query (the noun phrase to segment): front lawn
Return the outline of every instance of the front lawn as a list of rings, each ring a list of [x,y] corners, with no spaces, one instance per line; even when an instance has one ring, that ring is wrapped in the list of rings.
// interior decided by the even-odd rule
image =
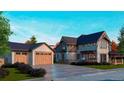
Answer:
[[[22,80],[31,79],[35,77],[31,77],[27,74],[22,74],[15,68],[5,68],[9,70],[9,75],[4,78],[0,78],[1,81],[15,81]]]
[[[107,69],[111,69],[120,68],[124,68],[124,64],[119,64],[121,65],[85,65],[88,67],[99,69],[105,69],[103,70]]]

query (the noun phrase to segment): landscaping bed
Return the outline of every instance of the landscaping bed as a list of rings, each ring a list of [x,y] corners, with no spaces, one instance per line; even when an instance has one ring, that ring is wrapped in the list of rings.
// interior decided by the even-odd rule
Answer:
[[[20,71],[15,68],[5,68],[9,71],[9,75],[5,76],[4,78],[0,78],[1,81],[15,81],[22,80],[31,79],[35,77],[32,77],[27,74],[23,74],[19,72]]]
[[[81,62],[73,63],[75,62],[71,63],[71,65],[82,66],[84,66],[98,69],[105,69],[103,70],[108,69],[113,69],[120,68],[124,68],[124,64],[120,64],[116,65],[108,63],[104,63],[90,62],[83,62],[85,63]]]
[[[103,63],[93,62],[73,62],[69,64],[74,65],[80,66],[89,65],[112,65],[109,63],[105,63],[107,62]]]
[[[124,68],[124,64],[121,64],[117,65],[85,65],[88,67],[99,69],[104,69],[105,70],[110,69],[123,68]]]
[[[46,75],[46,70],[42,68],[36,69],[32,68],[30,65],[21,63],[17,63],[13,64],[6,64],[1,67],[0,72],[0,80],[9,80],[7,81],[11,80],[9,81],[16,80],[22,80],[29,79],[37,77],[44,77],[45,73]]]

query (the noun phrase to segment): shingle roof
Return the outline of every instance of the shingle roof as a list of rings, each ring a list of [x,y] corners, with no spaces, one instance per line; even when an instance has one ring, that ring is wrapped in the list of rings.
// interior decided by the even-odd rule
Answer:
[[[75,44],[75,46],[77,42],[77,38],[73,37],[71,37],[63,36],[61,40],[62,41],[66,42],[68,44]]]
[[[9,41],[9,46],[12,51],[17,51],[15,50],[22,51],[29,51],[31,46],[27,44],[22,43],[10,42]]]
[[[12,51],[31,51],[41,45],[43,44],[47,45],[52,51],[54,50],[50,48],[47,44],[43,42],[43,43],[32,44],[32,45],[21,43],[13,42],[9,42],[9,46]]]
[[[80,35],[82,36],[78,37],[77,42],[78,46],[80,44],[92,43],[96,43],[101,36],[104,32],[105,31],[100,31],[102,32],[99,32],[87,35]]]

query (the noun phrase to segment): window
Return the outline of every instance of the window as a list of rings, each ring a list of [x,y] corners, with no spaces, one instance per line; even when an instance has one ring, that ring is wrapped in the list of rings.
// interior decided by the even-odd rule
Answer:
[[[22,54],[20,52],[16,52],[17,56],[18,55]]]
[[[36,53],[36,55],[39,55],[39,53]]]
[[[96,43],[93,43],[94,46],[96,46]]]
[[[107,47],[107,42],[104,40],[102,40],[101,43],[100,48],[106,49]]]
[[[22,55],[27,55],[27,53],[26,52],[22,52]]]

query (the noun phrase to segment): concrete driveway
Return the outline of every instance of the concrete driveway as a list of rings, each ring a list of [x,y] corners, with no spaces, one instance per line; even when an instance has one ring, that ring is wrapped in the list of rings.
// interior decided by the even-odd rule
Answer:
[[[45,77],[43,78],[30,79],[32,80],[30,81],[45,81],[43,80],[49,81],[53,81],[51,80],[56,81],[112,81],[116,80],[114,81],[118,80],[116,81],[121,80],[121,81],[123,80],[124,82],[124,68],[113,69],[109,70],[101,70],[93,68],[91,68],[80,66],[76,66],[64,64],[56,64],[52,65],[46,65],[34,66],[34,68],[42,68],[46,69],[47,73]]]
[[[76,66],[64,64],[56,64],[52,65],[46,65],[34,66],[34,68],[42,68],[46,69],[47,73],[44,79],[41,79],[39,78],[35,80],[73,80],[74,77],[77,77],[78,80],[81,80],[79,78],[84,75],[84,76],[98,73],[107,72],[104,70],[100,70],[92,68],[85,67],[81,66]]]

